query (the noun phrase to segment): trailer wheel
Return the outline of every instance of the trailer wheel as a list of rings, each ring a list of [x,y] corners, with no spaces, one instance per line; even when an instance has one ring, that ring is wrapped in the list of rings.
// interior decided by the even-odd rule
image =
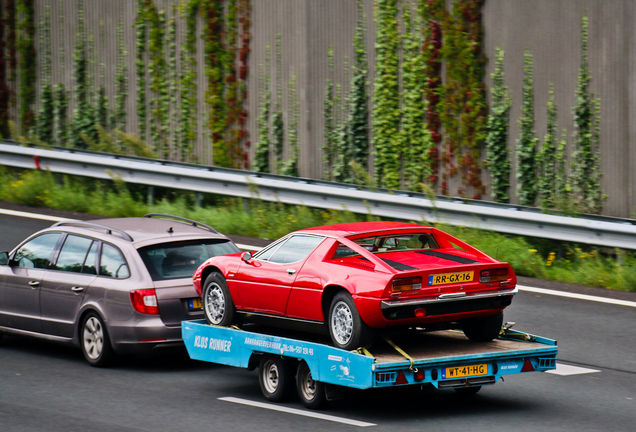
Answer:
[[[293,388],[293,366],[289,361],[277,356],[265,356],[260,360],[259,373],[259,383],[263,394],[267,400],[274,402],[280,402],[285,400],[290,394]]]
[[[481,387],[482,386],[474,386],[472,387],[467,387],[455,388],[454,390],[459,394],[463,396],[469,396],[474,395],[480,391]]]
[[[234,324],[235,309],[234,304],[232,299],[224,277],[217,272],[213,272],[206,278],[203,290],[202,300],[204,312],[208,323],[215,325],[226,326]]]
[[[461,322],[463,332],[471,341],[480,342],[485,342],[490,341],[498,337],[503,323],[503,312],[501,311],[496,314],[482,317],[466,319]]]
[[[301,361],[298,366],[296,377],[296,383],[298,395],[302,402],[307,408],[314,409],[319,409],[323,407],[326,401],[325,383],[324,383],[313,380],[310,369],[305,361]]]

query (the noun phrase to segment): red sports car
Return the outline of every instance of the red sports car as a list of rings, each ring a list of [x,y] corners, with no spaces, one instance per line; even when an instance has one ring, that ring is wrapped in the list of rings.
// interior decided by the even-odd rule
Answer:
[[[317,227],[293,232],[272,243],[254,255],[246,252],[214,257],[203,263],[193,275],[194,285],[202,299],[206,318],[213,325],[229,325],[237,323],[243,315],[262,315],[287,320],[289,324],[298,323],[326,325],[335,346],[345,349],[353,349],[367,344],[373,337],[374,329],[398,326],[432,328],[461,328],[470,340],[487,341],[497,337],[502,326],[503,312],[517,292],[515,274],[508,263],[498,261],[460,240],[436,228],[400,222],[361,222]]]

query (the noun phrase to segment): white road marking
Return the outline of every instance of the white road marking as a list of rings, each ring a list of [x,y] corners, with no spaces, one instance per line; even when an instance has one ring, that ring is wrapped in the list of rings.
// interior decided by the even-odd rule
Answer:
[[[534,292],[539,294],[552,295],[583,300],[593,301],[598,302],[611,304],[632,307],[636,307],[636,302],[601,297],[575,293],[545,289],[541,288],[531,287],[527,286],[517,285],[517,288],[522,291]]]
[[[577,375],[582,374],[594,373],[601,372],[600,370],[591,369],[557,363],[556,365],[556,369],[547,371],[545,372],[548,373],[563,376]]]
[[[29,218],[33,219],[46,220],[57,222],[74,220],[75,219],[64,218],[46,215],[17,211],[10,210],[4,209],[0,209],[0,214],[3,214],[12,216]]]
[[[377,424],[365,422],[324,414],[321,413],[290,408],[278,405],[252,401],[244,399],[232,397],[223,397],[218,400],[251,406],[276,411],[313,418],[361,427],[366,427],[375,426]]]

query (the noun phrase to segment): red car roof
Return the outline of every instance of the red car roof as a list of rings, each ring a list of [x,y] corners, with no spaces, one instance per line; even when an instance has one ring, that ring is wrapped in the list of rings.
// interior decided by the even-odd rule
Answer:
[[[320,234],[332,236],[347,236],[355,234],[378,231],[407,228],[431,228],[427,226],[401,222],[385,221],[375,221],[373,222],[358,222],[328,225],[300,230],[297,232]]]

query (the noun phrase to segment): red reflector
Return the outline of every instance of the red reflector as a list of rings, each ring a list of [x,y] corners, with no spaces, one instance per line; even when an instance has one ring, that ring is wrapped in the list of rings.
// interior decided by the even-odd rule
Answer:
[[[426,316],[426,309],[424,308],[419,308],[415,309],[414,313],[416,317],[421,318]]]
[[[521,371],[522,372],[530,372],[535,370],[532,364],[529,359],[526,359],[523,367]]]
[[[408,382],[403,372],[401,371],[400,371],[394,384],[394,385],[407,384],[408,384]]]

